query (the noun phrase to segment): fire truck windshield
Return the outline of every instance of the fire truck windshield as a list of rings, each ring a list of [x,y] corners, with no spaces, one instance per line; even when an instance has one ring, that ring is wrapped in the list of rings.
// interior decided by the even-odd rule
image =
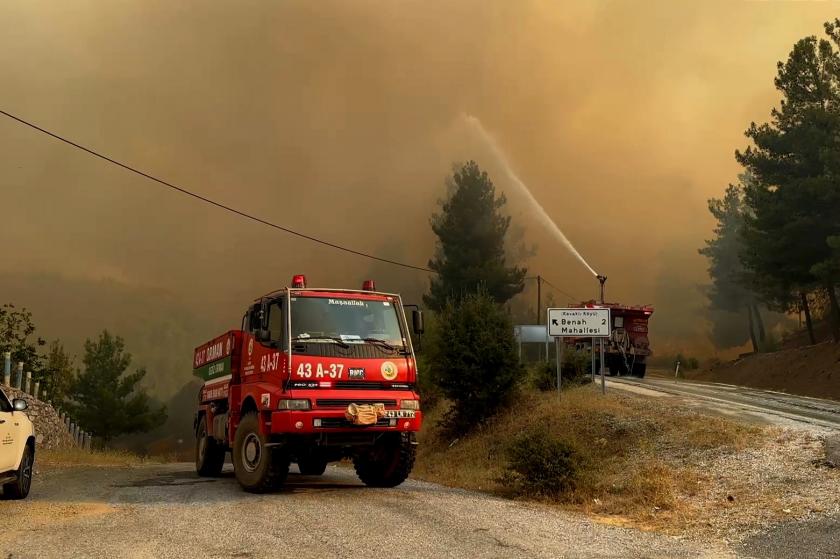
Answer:
[[[360,343],[384,343],[402,349],[404,345],[396,308],[392,302],[388,301],[345,298],[311,297],[291,297],[291,329],[292,339],[298,342],[332,340],[347,344]]]

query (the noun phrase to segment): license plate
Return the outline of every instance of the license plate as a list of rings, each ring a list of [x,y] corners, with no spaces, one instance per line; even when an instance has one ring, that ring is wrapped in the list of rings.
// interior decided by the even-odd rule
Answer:
[[[415,418],[415,410],[386,410],[384,417],[387,418]]]

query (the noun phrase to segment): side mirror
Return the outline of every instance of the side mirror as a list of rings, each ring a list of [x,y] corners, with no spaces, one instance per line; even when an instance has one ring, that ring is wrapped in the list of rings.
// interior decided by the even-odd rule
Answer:
[[[17,398],[12,401],[13,409],[15,411],[23,411],[27,409],[28,405],[26,400],[21,398]]]
[[[268,304],[265,300],[260,303],[259,311],[260,329],[265,330],[269,329],[268,328],[269,315]]]
[[[416,309],[412,311],[412,317],[413,329],[416,334],[424,334],[424,323],[422,311]]]

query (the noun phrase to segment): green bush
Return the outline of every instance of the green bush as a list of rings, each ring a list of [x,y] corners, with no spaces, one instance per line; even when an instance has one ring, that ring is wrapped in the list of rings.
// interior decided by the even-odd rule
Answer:
[[[686,356],[679,352],[673,359],[672,367],[675,367],[677,360],[680,364],[680,369],[686,371],[695,370],[699,368],[699,360],[694,357],[690,357]]]
[[[535,496],[556,496],[574,488],[581,462],[580,455],[570,445],[552,436],[546,429],[538,429],[519,436],[507,450],[509,477],[518,487],[520,493]]]
[[[530,382],[533,387],[540,391],[548,391],[556,389],[556,368],[554,364],[550,362],[542,361],[534,365],[531,370],[529,376]]]
[[[590,380],[589,372],[590,362],[588,353],[582,351],[568,350],[564,352],[563,359],[562,382],[564,389],[570,387],[586,383]],[[529,375],[531,385],[538,390],[543,391],[556,390],[556,363],[543,361],[534,365]]]
[[[445,397],[452,402],[452,407],[444,420],[444,426],[452,433],[463,433],[491,416],[509,401],[522,375],[522,369],[518,361],[513,329],[509,316],[485,291],[465,296],[457,302],[450,301],[437,316],[435,329],[428,338],[428,351],[431,379]]]
[[[421,400],[423,409],[428,411],[434,408],[440,401],[442,395],[440,389],[435,383],[430,370],[429,361],[425,354],[416,354],[417,364],[417,387]]]

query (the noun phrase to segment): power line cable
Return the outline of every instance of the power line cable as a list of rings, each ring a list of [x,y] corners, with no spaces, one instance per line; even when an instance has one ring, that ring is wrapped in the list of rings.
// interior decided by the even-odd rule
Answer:
[[[302,233],[266,220],[216,201],[171,183],[91,149],[43,128],[31,122],[0,109],[0,114],[87,153],[178,192],[237,215],[253,221],[310,241],[339,250],[359,256],[397,266],[430,273],[436,273],[435,271],[427,268],[393,260],[349,248]]]
[[[566,296],[571,298],[573,300],[577,300],[576,297],[561,289],[546,279],[544,276],[540,275],[541,276],[529,276],[524,279],[536,279],[539,277],[541,281],[551,287],[558,292]]]
[[[1,114],[17,122],[94,156],[180,193],[247,219],[313,242],[352,254],[385,263],[428,273],[438,273],[431,269],[385,258],[346,247],[317,238],[274,223],[216,201],[154,176],[150,174],[57,134],[4,110],[0,109]],[[543,277],[541,277],[542,281],[560,293],[574,299],[575,297],[561,289]],[[536,279],[535,275],[525,279]]]
[[[544,282],[551,287],[560,293],[574,300],[577,300],[577,298],[569,293],[559,288],[555,285],[547,280],[543,277],[542,280]]]

